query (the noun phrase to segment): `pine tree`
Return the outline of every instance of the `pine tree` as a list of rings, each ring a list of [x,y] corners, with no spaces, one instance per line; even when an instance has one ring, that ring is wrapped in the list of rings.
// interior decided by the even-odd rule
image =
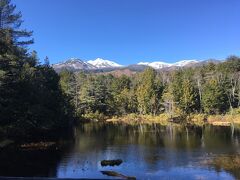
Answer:
[[[188,79],[184,79],[182,85],[182,93],[180,99],[179,105],[183,112],[187,114],[191,113],[192,112],[196,112],[197,108],[198,110],[199,98],[197,94],[196,90],[193,85],[191,81]]]
[[[21,30],[20,27],[23,21],[22,22],[22,17],[21,12],[15,12],[16,6],[11,4],[11,0],[0,0],[0,45],[6,44],[9,48],[10,47],[13,45],[17,46],[22,45],[26,45],[31,44],[33,43],[33,39],[31,39],[27,41],[19,41],[20,38],[28,38],[32,36],[32,32],[30,31],[25,30]]]
[[[49,67],[50,63],[48,56],[46,56],[44,60],[44,65],[48,67]]]
[[[21,20],[21,13],[14,13],[16,6],[10,4],[10,0],[0,0],[0,82],[0,127],[6,132],[2,133],[9,138],[19,139],[20,138],[38,138],[48,134],[54,129],[57,135],[56,131],[64,128],[67,129],[72,121],[68,121],[71,117],[72,109],[64,95],[63,95],[59,85],[59,76],[51,67],[39,64],[36,50],[29,54],[25,45],[33,42],[31,41],[18,41],[23,37],[30,37],[32,33],[25,30],[20,30]]]
[[[222,113],[228,110],[228,102],[226,93],[222,85],[218,83],[216,79],[210,79],[205,85],[203,91],[203,98],[202,96],[203,102],[204,113],[215,114]]]
[[[154,90],[155,84],[154,79],[155,81],[156,74],[155,70],[151,68],[147,68],[144,72],[140,74],[138,81],[138,85],[136,91],[136,93],[138,104],[139,113],[142,114],[146,114],[151,113],[151,107],[153,103],[154,105],[156,97],[155,99],[154,97],[155,89]],[[152,98],[152,102],[151,100]]]

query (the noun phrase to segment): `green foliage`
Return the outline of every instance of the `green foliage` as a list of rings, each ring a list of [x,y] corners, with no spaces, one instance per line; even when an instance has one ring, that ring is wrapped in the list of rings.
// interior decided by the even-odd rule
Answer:
[[[179,105],[183,112],[189,114],[198,110],[199,102],[199,97],[197,93],[196,89],[193,84],[189,79],[184,79],[182,83],[182,93],[180,97]]]
[[[101,121],[105,119],[106,117],[107,116],[102,113],[100,113],[97,111],[95,112],[94,113],[92,112],[88,113],[83,115],[83,118],[89,120],[99,121],[100,120]]]
[[[32,33],[32,32],[24,30],[21,30],[19,29],[22,23],[23,22],[21,18],[22,18],[21,12],[15,12],[16,6],[11,4],[11,0],[0,0],[0,45],[5,44],[7,44],[3,50],[12,49],[8,46],[10,45],[14,45],[16,46],[23,45],[27,45],[33,43],[33,41],[32,39],[27,41],[19,41],[20,38],[27,38],[31,37]],[[2,52],[0,52],[0,53],[4,53]]]
[[[138,81],[136,89],[136,95],[138,103],[138,110],[140,113],[141,114],[147,114],[151,113],[152,114],[156,114],[159,112],[161,96],[163,91],[163,88],[160,81],[156,77],[156,72],[155,70],[151,68],[147,68],[143,73],[139,74],[139,76],[137,80]]]
[[[227,61],[216,65],[212,63],[198,67],[175,70],[168,72],[158,72],[152,68],[148,68],[142,72],[130,77],[125,76],[115,77],[111,75],[79,73],[72,74],[68,72],[61,72],[61,82],[65,82],[62,87],[66,94],[70,94],[73,98],[79,101],[75,105],[75,109],[78,115],[82,116],[94,114],[99,114],[107,116],[119,116],[131,114],[131,113],[143,115],[159,115],[163,113],[167,113],[169,117],[189,117],[195,113],[218,114],[227,113],[229,109],[240,108],[240,74],[239,69],[240,59],[237,57],[229,57]],[[73,94],[69,93],[69,89],[74,89]],[[236,112],[232,110],[232,113]]]
[[[40,65],[36,66],[32,66],[27,60],[28,57],[18,57],[13,55],[5,56],[0,55],[1,68],[0,68],[4,75],[1,76],[0,97],[0,118],[1,116],[0,126],[4,127],[8,132],[7,136],[15,138],[16,137],[31,137],[37,136],[37,133],[46,132],[59,129],[64,127],[68,127],[69,123],[65,121],[69,120],[68,116],[71,108],[67,105],[67,101],[65,99],[59,86],[59,77],[52,68]],[[35,136],[31,133],[36,133]]]
[[[94,113],[98,111],[105,114],[111,114],[112,112],[113,107],[111,102],[113,101],[112,98],[110,91],[107,85],[105,84],[109,84],[111,80],[104,76],[95,76],[89,75],[84,81],[84,82],[80,88],[80,93],[81,91],[79,98],[80,103],[78,107],[77,108],[80,113]]]
[[[226,94],[226,90],[225,92],[223,86],[214,79],[207,81],[204,87],[203,92],[203,98],[202,96],[203,106],[204,112],[211,114],[223,113],[225,111],[229,108]]]
[[[0,0],[0,81],[0,129],[4,129],[0,135],[8,138],[21,139],[32,139],[43,138],[52,134],[57,135],[63,129],[68,129],[72,122],[72,109],[64,95],[59,85],[59,77],[53,69],[48,64],[40,65],[38,62],[37,54],[34,50],[30,55],[27,51],[26,46],[22,46],[30,43],[33,41],[19,41],[20,38],[31,37],[31,32],[19,29],[22,22],[21,17],[21,13],[15,13],[14,11],[16,7],[10,4],[10,0]]]

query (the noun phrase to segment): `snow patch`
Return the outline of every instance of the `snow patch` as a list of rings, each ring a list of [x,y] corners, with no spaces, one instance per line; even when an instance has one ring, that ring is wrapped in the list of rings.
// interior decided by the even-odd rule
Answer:
[[[123,66],[113,61],[101,59],[102,58],[98,58],[94,60],[91,60],[87,61],[88,63],[93,65],[94,66],[98,68],[106,68],[117,67],[121,67]]]
[[[151,62],[139,62],[138,65],[144,65],[149,66],[155,69],[160,69],[168,67],[174,67],[172,66],[182,67],[186,66],[190,64],[194,64],[200,62],[196,60],[182,60],[180,61],[179,61],[175,63],[166,63],[161,61]]]

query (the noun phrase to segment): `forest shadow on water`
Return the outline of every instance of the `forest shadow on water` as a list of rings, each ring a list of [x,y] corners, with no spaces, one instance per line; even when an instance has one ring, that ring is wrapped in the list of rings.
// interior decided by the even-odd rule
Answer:
[[[192,126],[188,127],[177,125],[161,126],[156,124],[148,125],[133,125],[106,123],[87,123],[79,126],[75,129],[75,140],[61,142],[58,144],[65,144],[58,149],[31,151],[11,149],[0,152],[0,176],[32,176],[68,178],[112,178],[101,173],[101,171],[113,171],[128,176],[132,176],[138,179],[148,179],[171,178],[178,177],[178,179],[197,179],[201,178],[206,179],[215,179],[224,178],[231,179],[240,178],[239,170],[240,164],[239,158],[240,154],[239,141],[240,133],[237,129],[232,134],[231,127],[215,127],[211,126],[197,127]],[[120,159],[124,162],[118,166],[101,166],[101,160],[113,160]]]

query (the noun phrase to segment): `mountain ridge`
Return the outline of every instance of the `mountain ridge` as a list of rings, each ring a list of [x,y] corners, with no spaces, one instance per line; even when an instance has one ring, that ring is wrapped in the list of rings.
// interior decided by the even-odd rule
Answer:
[[[115,62],[116,61],[107,60],[101,59],[103,58],[98,58],[94,60],[91,60],[85,61],[78,58],[71,58],[59,63],[53,64],[52,66],[56,71],[60,71],[63,69],[65,69],[73,71],[77,71],[81,70],[84,71],[97,71],[95,72],[102,71],[109,71],[118,69],[122,69],[126,68],[133,69],[136,71],[140,71],[148,67],[151,67],[157,70],[164,70],[180,68],[185,67],[193,67],[206,64],[211,62],[216,64],[222,62],[218,60],[208,60],[202,61],[194,60],[184,60],[178,61],[174,63],[167,63],[162,61],[146,62],[142,61],[136,64],[133,64],[124,66]]]
[[[89,63],[98,68],[102,68],[117,67],[123,67],[123,65],[121,65],[113,61],[107,60],[105,60],[101,58],[96,58],[98,59],[86,61]]]

